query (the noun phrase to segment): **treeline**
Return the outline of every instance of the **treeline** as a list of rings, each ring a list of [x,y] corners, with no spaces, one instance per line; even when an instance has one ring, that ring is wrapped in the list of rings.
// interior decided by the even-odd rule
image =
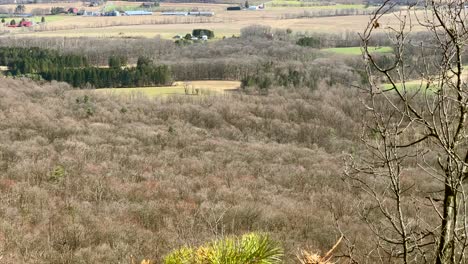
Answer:
[[[324,33],[314,32],[306,34],[298,34],[296,40],[296,44],[302,46],[306,47],[310,47],[320,49],[324,48],[347,47],[358,47],[362,45],[362,41],[357,33],[352,31],[348,31],[343,33]],[[385,33],[376,34],[369,42],[369,45],[376,46],[393,46],[394,42],[390,39],[389,39]],[[415,33],[411,38],[416,38],[417,35],[422,33]]]
[[[117,88],[124,87],[134,87],[151,86],[168,85],[172,83],[172,75],[169,67],[165,65],[156,65],[149,59],[142,57],[138,59],[136,68],[121,68],[126,65],[127,59],[122,56],[111,56],[108,60],[109,68],[100,68],[89,65],[85,56],[70,54],[61,55],[56,51],[47,50],[36,48],[0,47],[0,65],[4,65],[8,67],[7,73],[14,76],[30,74],[37,75],[46,80],[51,81],[53,80],[66,82],[76,87],[93,87],[98,88],[113,87]]]
[[[53,80],[66,82],[76,87],[84,87],[91,86],[95,88],[118,87],[138,87],[153,86],[170,85],[172,82],[171,74],[168,66],[164,65],[149,65],[142,67],[120,69],[116,68],[101,68],[91,67],[72,69],[74,68],[66,69],[54,70],[42,73],[41,76],[46,80],[51,81]]]
[[[13,75],[47,72],[47,71],[59,68],[65,68],[70,67],[74,68],[87,67],[89,66],[86,57],[80,55],[70,54],[59,54],[59,52],[54,50],[41,49],[36,47],[29,48],[9,47],[0,47],[0,65],[8,66],[9,72]]]
[[[76,67],[71,67],[61,75],[57,73],[57,80],[67,80],[75,86],[90,84],[96,87],[104,87],[111,82],[118,87],[127,87],[140,86],[142,82],[136,80],[142,74],[120,68],[125,65],[137,63],[139,57],[151,58],[158,65],[167,65],[167,68],[156,69],[154,75],[164,76],[160,83],[167,81],[170,75],[174,81],[199,80],[242,80],[246,87],[270,88],[274,87],[317,88],[322,81],[331,84],[349,84],[351,80],[357,84],[362,83],[363,64],[361,55],[344,59],[342,55],[323,52],[319,49],[334,47],[358,47],[362,43],[356,32],[344,32],[340,34],[312,33],[303,33],[285,29],[283,30],[257,25],[241,29],[241,36],[237,38],[227,38],[219,41],[178,46],[173,41],[160,39],[132,39],[118,38],[110,40],[95,38],[16,38],[0,38],[0,47],[12,45],[24,48],[35,45],[44,49],[51,48],[62,55],[77,54],[86,58],[90,65],[100,65],[99,69],[78,71]],[[408,74],[417,73],[427,63],[421,62],[417,43],[429,43],[429,37],[421,33],[414,33],[408,40],[406,56],[412,58]],[[369,43],[373,46],[394,46],[385,34],[375,36]],[[380,66],[390,66],[394,58],[394,54],[375,54]],[[438,50],[429,50],[431,61],[430,69],[437,67]],[[97,75],[110,81],[91,81]],[[122,79],[130,74],[131,80],[126,82]],[[114,54],[119,54],[123,58],[116,58]],[[100,69],[109,66],[114,69]],[[272,67],[264,67],[269,63]]]
[[[344,9],[331,9],[327,10],[327,9],[307,11],[304,11],[300,13],[285,13],[278,17],[281,19],[294,19],[307,18],[324,17],[347,16],[370,15],[374,13],[376,9],[370,8],[371,9],[351,8]]]

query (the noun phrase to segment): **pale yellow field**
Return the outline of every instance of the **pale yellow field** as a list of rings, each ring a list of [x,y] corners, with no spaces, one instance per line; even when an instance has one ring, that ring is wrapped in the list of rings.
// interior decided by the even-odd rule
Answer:
[[[157,97],[178,94],[186,94],[185,86],[186,87],[189,95],[196,94],[196,89],[198,89],[200,95],[204,95],[215,94],[223,93],[230,90],[237,90],[240,86],[240,82],[236,81],[191,81],[189,82],[176,82],[173,86],[161,87],[128,88],[117,88],[99,89],[93,90],[93,92],[102,94],[106,94],[118,96],[132,96]]]
[[[341,33],[349,31],[354,32],[362,32],[369,20],[369,16],[348,16],[344,17],[330,17],[303,19],[293,19],[281,20],[257,17],[256,19],[234,20],[228,23],[218,22],[194,23],[192,24],[184,23],[166,24],[132,25],[113,26],[94,28],[90,28],[82,27],[68,19],[65,21],[71,23],[71,27],[63,30],[57,30],[60,26],[51,31],[35,32],[17,30],[18,35],[34,36],[41,37],[61,36],[74,37],[86,36],[103,37],[152,37],[161,36],[164,38],[170,38],[175,35],[189,33],[195,28],[206,28],[214,31],[217,37],[239,35],[241,28],[254,24],[267,25],[272,27],[285,29],[289,28],[295,31],[299,31]],[[381,28],[375,31],[381,31],[388,26],[397,26],[397,21],[391,16],[386,16],[380,20]],[[82,18],[88,22],[95,21],[97,24],[103,21],[96,21],[97,18]],[[112,23],[117,24],[128,18],[120,18]],[[56,22],[60,24],[65,22]],[[51,22],[50,25],[55,22]]]

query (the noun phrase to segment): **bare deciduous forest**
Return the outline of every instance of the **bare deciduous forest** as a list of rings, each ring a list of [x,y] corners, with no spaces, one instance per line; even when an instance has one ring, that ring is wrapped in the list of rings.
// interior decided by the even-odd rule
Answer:
[[[372,10],[368,23],[361,34],[354,32],[335,33],[299,32],[262,25],[251,25],[240,30],[240,35],[209,41],[192,40],[191,35],[175,41],[161,38],[120,38],[3,36],[0,40],[0,105],[0,263],[132,263],[198,264],[230,263],[234,264],[319,263],[425,263],[450,264],[467,262],[468,218],[465,187],[468,176],[468,94],[464,66],[468,36],[465,2],[458,0],[405,6],[392,13],[398,3],[387,0]],[[144,93],[129,93],[124,96],[96,92],[97,88],[173,89],[177,81],[185,94],[150,97]],[[190,82],[207,80],[240,84],[238,89],[209,93],[189,92]],[[381,29],[380,19],[389,14],[397,16],[398,27]],[[111,86],[120,78],[136,81],[127,85]],[[255,258],[245,247],[267,256],[264,261]],[[413,33],[414,20],[420,29]],[[225,260],[233,252],[234,260]],[[109,81],[100,83],[104,75]],[[151,77],[152,82],[141,82]]]
[[[345,187],[340,177],[342,166],[342,151],[350,151],[356,143],[360,118],[356,93],[338,88],[322,89],[312,93],[306,90],[283,94],[279,92],[267,96],[233,95],[201,98],[195,97],[173,97],[157,100],[141,98],[121,99],[72,90],[67,85],[56,83],[39,85],[27,80],[2,79],[1,88],[1,182],[2,248],[6,262],[83,263],[116,263],[128,261],[129,255],[158,259],[172,249],[187,244],[198,244],[219,236],[260,230],[271,232],[292,255],[299,248],[327,249],[338,237],[330,210],[337,210],[341,216],[347,218],[357,237],[366,238],[355,221],[349,201],[353,195],[342,193]],[[336,102],[337,97],[348,98]]]

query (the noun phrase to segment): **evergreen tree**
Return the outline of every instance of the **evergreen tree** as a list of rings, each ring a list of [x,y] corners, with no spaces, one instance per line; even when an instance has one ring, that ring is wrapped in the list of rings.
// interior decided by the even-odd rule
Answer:
[[[137,69],[141,70],[145,68],[151,64],[152,63],[151,60],[145,57],[142,57],[140,56],[137,61]]]

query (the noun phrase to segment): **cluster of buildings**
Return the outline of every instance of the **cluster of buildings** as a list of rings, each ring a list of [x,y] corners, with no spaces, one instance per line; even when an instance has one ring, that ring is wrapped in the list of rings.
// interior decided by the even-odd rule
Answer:
[[[35,24],[31,21],[25,20],[24,19],[19,22],[20,23],[14,24],[7,24],[7,27],[13,28],[20,27],[31,27]]]
[[[249,10],[261,10],[265,9],[265,8],[264,4],[263,4],[256,6],[252,6],[252,5],[245,8],[243,8],[240,6],[235,6],[227,7],[227,11],[232,11]]]

